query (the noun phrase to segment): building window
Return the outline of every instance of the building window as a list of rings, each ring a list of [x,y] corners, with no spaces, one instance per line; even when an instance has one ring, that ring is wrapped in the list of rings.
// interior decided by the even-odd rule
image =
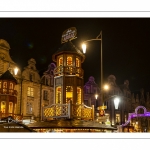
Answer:
[[[73,87],[71,86],[66,86],[66,103],[68,103],[73,100]]]
[[[43,98],[44,100],[48,100],[48,91],[44,90],[43,93]]]
[[[34,88],[30,87],[28,87],[27,96],[34,97]]]
[[[76,58],[76,67],[79,67],[79,58]]]
[[[13,83],[10,83],[10,88],[8,89],[13,89]]]
[[[90,93],[90,87],[87,86],[86,89],[86,93]]]
[[[13,83],[10,83],[9,88],[9,93],[12,94],[13,92]]]
[[[29,80],[32,81],[33,81],[33,75],[31,74],[29,74]]]
[[[116,114],[116,124],[120,124],[120,114]]]
[[[81,104],[81,88],[79,87],[77,87],[77,104]]]
[[[5,113],[6,109],[6,103],[7,102],[3,101],[1,103],[1,112],[4,113]]]
[[[46,77],[46,85],[49,85],[49,81]]]
[[[7,82],[4,82],[3,84],[3,88],[7,88]]]
[[[9,113],[13,113],[13,103],[11,102],[9,102]]]
[[[60,87],[56,87],[56,104],[59,103],[61,103],[61,87],[59,86]]]
[[[32,114],[33,112],[32,103],[27,102],[27,114]]]
[[[68,56],[70,57],[67,57],[67,64],[68,66],[72,66],[72,57]]]
[[[3,82],[3,94],[6,94],[7,92],[7,82]]]
[[[63,57],[60,57],[59,60],[59,66],[63,66]]]

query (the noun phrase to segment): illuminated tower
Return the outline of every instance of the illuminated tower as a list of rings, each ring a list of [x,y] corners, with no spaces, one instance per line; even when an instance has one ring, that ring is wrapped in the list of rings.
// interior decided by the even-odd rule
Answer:
[[[70,101],[74,104],[79,104],[83,103],[83,83],[84,85],[83,77],[84,73],[82,67],[81,69],[81,65],[84,61],[85,57],[79,49],[75,47],[71,41],[67,41],[69,42],[64,43],[55,54],[53,54],[52,58],[55,63],[56,61],[56,67],[54,71],[54,103],[57,104],[62,104],[69,103]]]

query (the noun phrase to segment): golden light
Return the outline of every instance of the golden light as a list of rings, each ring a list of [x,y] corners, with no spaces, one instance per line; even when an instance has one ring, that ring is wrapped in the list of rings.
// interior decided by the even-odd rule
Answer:
[[[98,94],[95,94],[95,98],[97,99],[98,98]]]
[[[118,109],[120,99],[119,98],[115,98],[114,101],[115,109]]]
[[[107,90],[109,89],[109,86],[108,85],[104,85],[104,89]]]
[[[83,43],[82,46],[83,53],[86,53],[86,44]]]
[[[14,74],[17,75],[18,71],[18,70],[17,66],[15,69],[14,67]]]

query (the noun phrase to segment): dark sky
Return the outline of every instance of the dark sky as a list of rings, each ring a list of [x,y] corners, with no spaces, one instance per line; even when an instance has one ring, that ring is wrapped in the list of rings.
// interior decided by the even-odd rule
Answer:
[[[102,29],[103,35],[103,61],[104,81],[107,81],[107,77],[111,74],[115,75],[117,85],[123,84],[124,80],[128,79],[130,84],[130,88],[132,92],[137,92],[142,88],[150,92],[150,26],[150,18],[0,18],[0,38],[5,40],[11,45],[10,54],[14,62],[16,62],[23,70],[23,67],[27,66],[27,62],[30,58],[34,58],[36,60],[37,64],[36,63],[37,69],[41,72],[47,69],[48,65],[52,62],[52,56],[55,52],[61,45],[61,36],[64,30],[71,27],[76,27],[77,31],[77,39],[71,41],[81,49],[81,45],[82,41],[94,38],[99,34]],[[87,83],[89,76],[93,75],[96,81],[100,86],[100,41],[94,41],[87,44],[88,45],[85,62],[83,63],[84,75],[84,81]]]

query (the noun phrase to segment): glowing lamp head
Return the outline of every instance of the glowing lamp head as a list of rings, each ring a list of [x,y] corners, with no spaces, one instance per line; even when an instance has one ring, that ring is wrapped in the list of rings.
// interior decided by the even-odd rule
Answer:
[[[97,99],[98,98],[98,94],[95,94],[95,98]]]
[[[86,44],[82,44],[82,47],[83,53],[86,53]]]
[[[14,74],[17,75],[18,71],[18,70],[17,66],[14,70]]]
[[[119,98],[115,98],[114,101],[115,109],[118,109],[119,103],[120,99],[119,101]]]
[[[108,90],[109,88],[109,86],[108,85],[104,85],[104,90]]]

